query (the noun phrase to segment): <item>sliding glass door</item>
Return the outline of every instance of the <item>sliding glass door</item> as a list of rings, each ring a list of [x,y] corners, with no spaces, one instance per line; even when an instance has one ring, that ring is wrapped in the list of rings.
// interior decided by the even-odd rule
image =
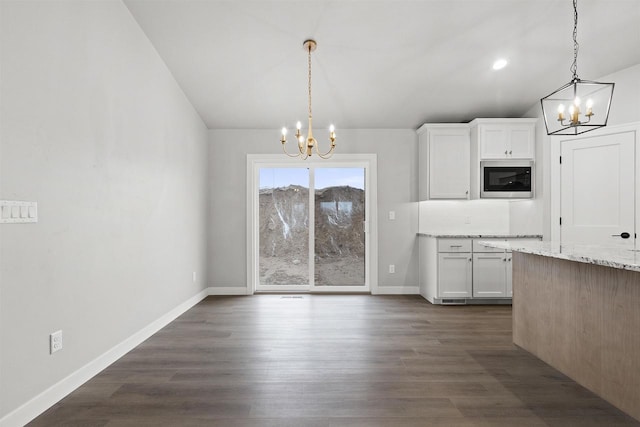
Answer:
[[[287,288],[308,288],[309,282],[309,168],[261,168],[259,172],[259,202],[258,206],[259,246],[259,286],[266,288],[282,287]]]
[[[255,290],[260,291],[368,291],[367,270],[367,234],[366,166],[358,164],[299,167],[265,164],[256,168],[257,176],[254,203],[254,243],[257,254]]]
[[[365,286],[365,170],[361,168],[315,168],[315,197],[314,246],[315,250],[314,265],[315,270],[314,283],[315,287],[324,286],[342,287],[349,286]]]

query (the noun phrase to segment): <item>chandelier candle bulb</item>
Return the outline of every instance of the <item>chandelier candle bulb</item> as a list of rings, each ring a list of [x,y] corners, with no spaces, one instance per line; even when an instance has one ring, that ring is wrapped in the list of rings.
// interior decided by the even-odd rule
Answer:
[[[581,99],[578,97],[577,96],[574,100],[574,105],[579,108],[581,103]]]
[[[558,107],[558,121],[562,121],[566,118],[564,116],[565,108],[564,104],[560,104]]]
[[[587,113],[586,111],[586,116],[591,117],[593,114],[592,109],[593,105],[593,101],[592,99],[588,99],[586,103]]]

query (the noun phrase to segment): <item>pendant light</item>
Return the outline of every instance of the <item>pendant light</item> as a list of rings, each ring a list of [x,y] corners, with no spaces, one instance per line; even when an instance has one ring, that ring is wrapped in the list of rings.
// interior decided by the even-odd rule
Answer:
[[[313,154],[314,147],[317,155],[323,159],[327,159],[331,157],[336,146],[335,142],[336,138],[335,129],[333,125],[330,126],[329,131],[330,148],[327,152],[321,153],[318,147],[318,143],[313,136],[312,129],[312,112],[311,63],[311,52],[315,51],[317,44],[314,40],[309,39],[303,42],[303,46],[308,53],[308,132],[306,138],[302,136],[301,129],[301,121],[297,122],[295,137],[296,137],[298,152],[294,154],[289,154],[285,148],[287,131],[286,126],[282,128],[281,142],[284,153],[291,157],[300,157],[306,159]]]
[[[574,52],[574,58],[571,66],[572,78],[570,82],[555,91],[551,94],[541,99],[542,110],[548,135],[576,135],[603,127],[607,124],[614,87],[615,83],[603,83],[579,79],[577,72],[577,60],[579,45],[577,41],[577,27],[578,21],[577,0],[573,0],[574,18],[573,36]]]

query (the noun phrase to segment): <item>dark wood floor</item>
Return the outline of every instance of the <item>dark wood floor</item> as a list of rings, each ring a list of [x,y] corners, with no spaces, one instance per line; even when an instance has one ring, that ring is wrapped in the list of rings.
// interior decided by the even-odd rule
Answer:
[[[424,426],[640,426],[638,422],[511,343],[511,308],[507,306],[434,306],[417,296],[307,295],[302,296],[262,295],[246,297],[209,297],[32,422],[30,426],[264,426],[317,427]]]

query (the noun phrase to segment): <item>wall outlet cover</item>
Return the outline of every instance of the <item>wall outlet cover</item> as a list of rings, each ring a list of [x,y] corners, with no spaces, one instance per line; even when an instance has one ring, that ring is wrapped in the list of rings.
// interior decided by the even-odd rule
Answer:
[[[62,330],[60,330],[50,334],[50,354],[52,354],[62,349],[63,347],[62,334]]]

